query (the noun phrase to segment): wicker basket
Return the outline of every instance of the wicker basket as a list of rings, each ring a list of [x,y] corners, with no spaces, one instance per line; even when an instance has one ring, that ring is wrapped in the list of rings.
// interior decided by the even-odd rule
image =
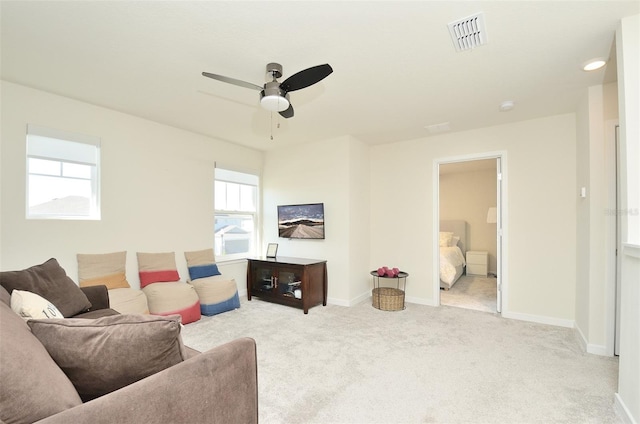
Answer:
[[[374,288],[372,292],[373,303],[373,307],[385,311],[396,311],[404,309],[404,298],[405,294],[404,291],[399,289],[386,287],[381,287],[379,288]]]

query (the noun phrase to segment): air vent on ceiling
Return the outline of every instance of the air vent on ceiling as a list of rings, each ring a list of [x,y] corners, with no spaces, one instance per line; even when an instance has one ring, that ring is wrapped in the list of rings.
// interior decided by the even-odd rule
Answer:
[[[487,43],[487,36],[485,27],[484,18],[482,12],[448,24],[449,31],[453,42],[457,51],[471,50]]]

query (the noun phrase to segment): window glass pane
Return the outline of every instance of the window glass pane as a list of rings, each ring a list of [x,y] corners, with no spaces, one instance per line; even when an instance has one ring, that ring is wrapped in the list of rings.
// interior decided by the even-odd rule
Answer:
[[[239,185],[234,183],[226,183],[227,189],[226,206],[226,210],[233,211],[240,211],[240,194]]]
[[[45,219],[49,218],[100,219],[99,202],[99,170],[100,142],[99,138],[39,127],[29,124],[27,130],[26,144],[27,162],[26,212],[27,218]]]
[[[257,239],[257,211],[259,178],[255,175],[216,168],[215,174],[214,197],[215,221],[214,250],[217,260],[228,260],[244,258],[255,254]]]
[[[221,210],[227,210],[226,201],[226,183],[219,181],[215,181],[215,187],[214,191],[215,197],[215,208]]]
[[[63,176],[72,178],[76,178],[91,179],[91,173],[92,167],[88,165],[77,164],[69,163],[63,163]]]
[[[215,238],[214,251],[216,256],[230,255],[235,254],[247,254],[252,253],[254,233],[254,220],[252,215],[216,214],[215,221]]]
[[[29,168],[29,173],[50,175],[54,175],[58,176],[61,175],[61,164],[59,161],[55,161],[33,158],[29,158],[28,164]]]
[[[256,210],[256,188],[253,186],[242,185],[240,188],[240,210],[244,211],[248,211],[255,212]]]
[[[91,211],[91,181],[48,176],[29,175],[29,193],[28,206],[30,215],[80,216],[88,216]]]

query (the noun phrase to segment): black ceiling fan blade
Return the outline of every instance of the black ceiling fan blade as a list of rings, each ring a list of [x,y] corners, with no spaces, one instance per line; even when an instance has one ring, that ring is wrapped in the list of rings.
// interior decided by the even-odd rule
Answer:
[[[323,64],[303,70],[291,76],[280,84],[280,88],[287,92],[303,89],[316,83],[325,78],[333,72],[333,70],[331,66],[327,64]]]
[[[290,118],[294,116],[294,110],[291,104],[290,104],[288,108],[285,110],[278,113],[285,118]]]
[[[210,73],[206,72],[202,72],[203,76],[214,79],[224,82],[243,87],[260,91],[264,88],[255,84],[236,79],[220,75]]]

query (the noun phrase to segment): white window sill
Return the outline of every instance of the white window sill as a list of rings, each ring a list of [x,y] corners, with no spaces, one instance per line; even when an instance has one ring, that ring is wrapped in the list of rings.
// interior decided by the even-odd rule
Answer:
[[[629,243],[623,243],[623,254],[640,259],[640,245]]]

